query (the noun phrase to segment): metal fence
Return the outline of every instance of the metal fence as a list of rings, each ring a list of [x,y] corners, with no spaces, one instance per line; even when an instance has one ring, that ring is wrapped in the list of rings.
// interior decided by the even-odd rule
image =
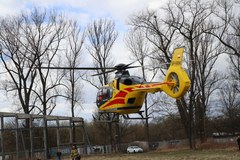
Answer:
[[[70,148],[73,143],[81,147],[83,151],[81,152],[87,152],[87,146],[91,146],[90,145],[86,131],[84,127],[84,122],[83,118],[77,117],[53,116],[42,115],[22,114],[12,113],[0,112],[0,159],[32,159],[46,159],[56,155],[56,152],[60,150],[64,154],[62,155],[70,153]]]

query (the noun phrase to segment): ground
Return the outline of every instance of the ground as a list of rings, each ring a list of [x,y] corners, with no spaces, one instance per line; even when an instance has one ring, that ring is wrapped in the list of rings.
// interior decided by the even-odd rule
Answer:
[[[186,149],[182,150],[154,151],[142,153],[129,154],[125,153],[120,154],[100,155],[83,156],[81,160],[132,160],[239,160],[240,158],[240,150],[239,152],[237,148],[229,148],[225,149],[217,149],[197,150],[192,150]]]

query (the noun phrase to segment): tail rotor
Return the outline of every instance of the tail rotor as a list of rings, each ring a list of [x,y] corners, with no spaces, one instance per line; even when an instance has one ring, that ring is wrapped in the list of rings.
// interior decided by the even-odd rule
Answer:
[[[188,90],[190,86],[190,80],[187,74],[183,68],[182,67],[182,60],[184,49],[185,48],[179,48],[175,49],[171,63],[166,75],[164,82],[174,82],[172,83],[166,83],[162,88],[162,90],[170,96],[177,99],[182,97]]]

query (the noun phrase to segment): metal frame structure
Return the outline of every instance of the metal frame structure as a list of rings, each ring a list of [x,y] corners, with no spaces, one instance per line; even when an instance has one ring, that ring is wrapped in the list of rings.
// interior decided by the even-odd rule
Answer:
[[[64,148],[70,148],[71,145],[74,144],[80,145],[87,150],[87,145],[91,146],[90,145],[88,137],[86,131],[84,127],[84,119],[79,117],[52,116],[44,115],[23,114],[19,113],[12,113],[0,112],[0,158],[4,160],[7,159],[32,159],[41,158],[45,159],[49,158],[49,153],[51,148],[55,148],[59,149]],[[81,132],[75,132],[76,135],[81,136],[78,140],[81,139],[81,141],[77,141],[73,142],[73,131],[75,130],[79,131],[79,128]],[[62,130],[63,131],[68,142],[62,142]],[[50,146],[49,141],[54,139],[56,141],[55,146]]]

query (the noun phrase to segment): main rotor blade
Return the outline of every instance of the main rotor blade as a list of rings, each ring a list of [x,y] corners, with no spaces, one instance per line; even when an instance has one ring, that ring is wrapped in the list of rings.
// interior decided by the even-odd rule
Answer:
[[[112,70],[107,71],[95,74],[91,75],[92,76],[102,75],[102,74],[114,72],[116,69],[112,69]]]
[[[106,71],[101,73],[93,74],[92,76],[102,75],[103,74],[110,73],[116,71],[122,71],[127,69],[141,67],[139,66],[129,66],[135,62],[133,62],[126,65],[124,64],[120,64],[113,67],[40,67],[38,68],[45,69],[55,69],[70,70],[108,70]]]
[[[61,69],[76,70],[95,70],[108,69],[112,69],[112,70],[116,68],[114,67],[40,67],[38,68],[47,69]]]

